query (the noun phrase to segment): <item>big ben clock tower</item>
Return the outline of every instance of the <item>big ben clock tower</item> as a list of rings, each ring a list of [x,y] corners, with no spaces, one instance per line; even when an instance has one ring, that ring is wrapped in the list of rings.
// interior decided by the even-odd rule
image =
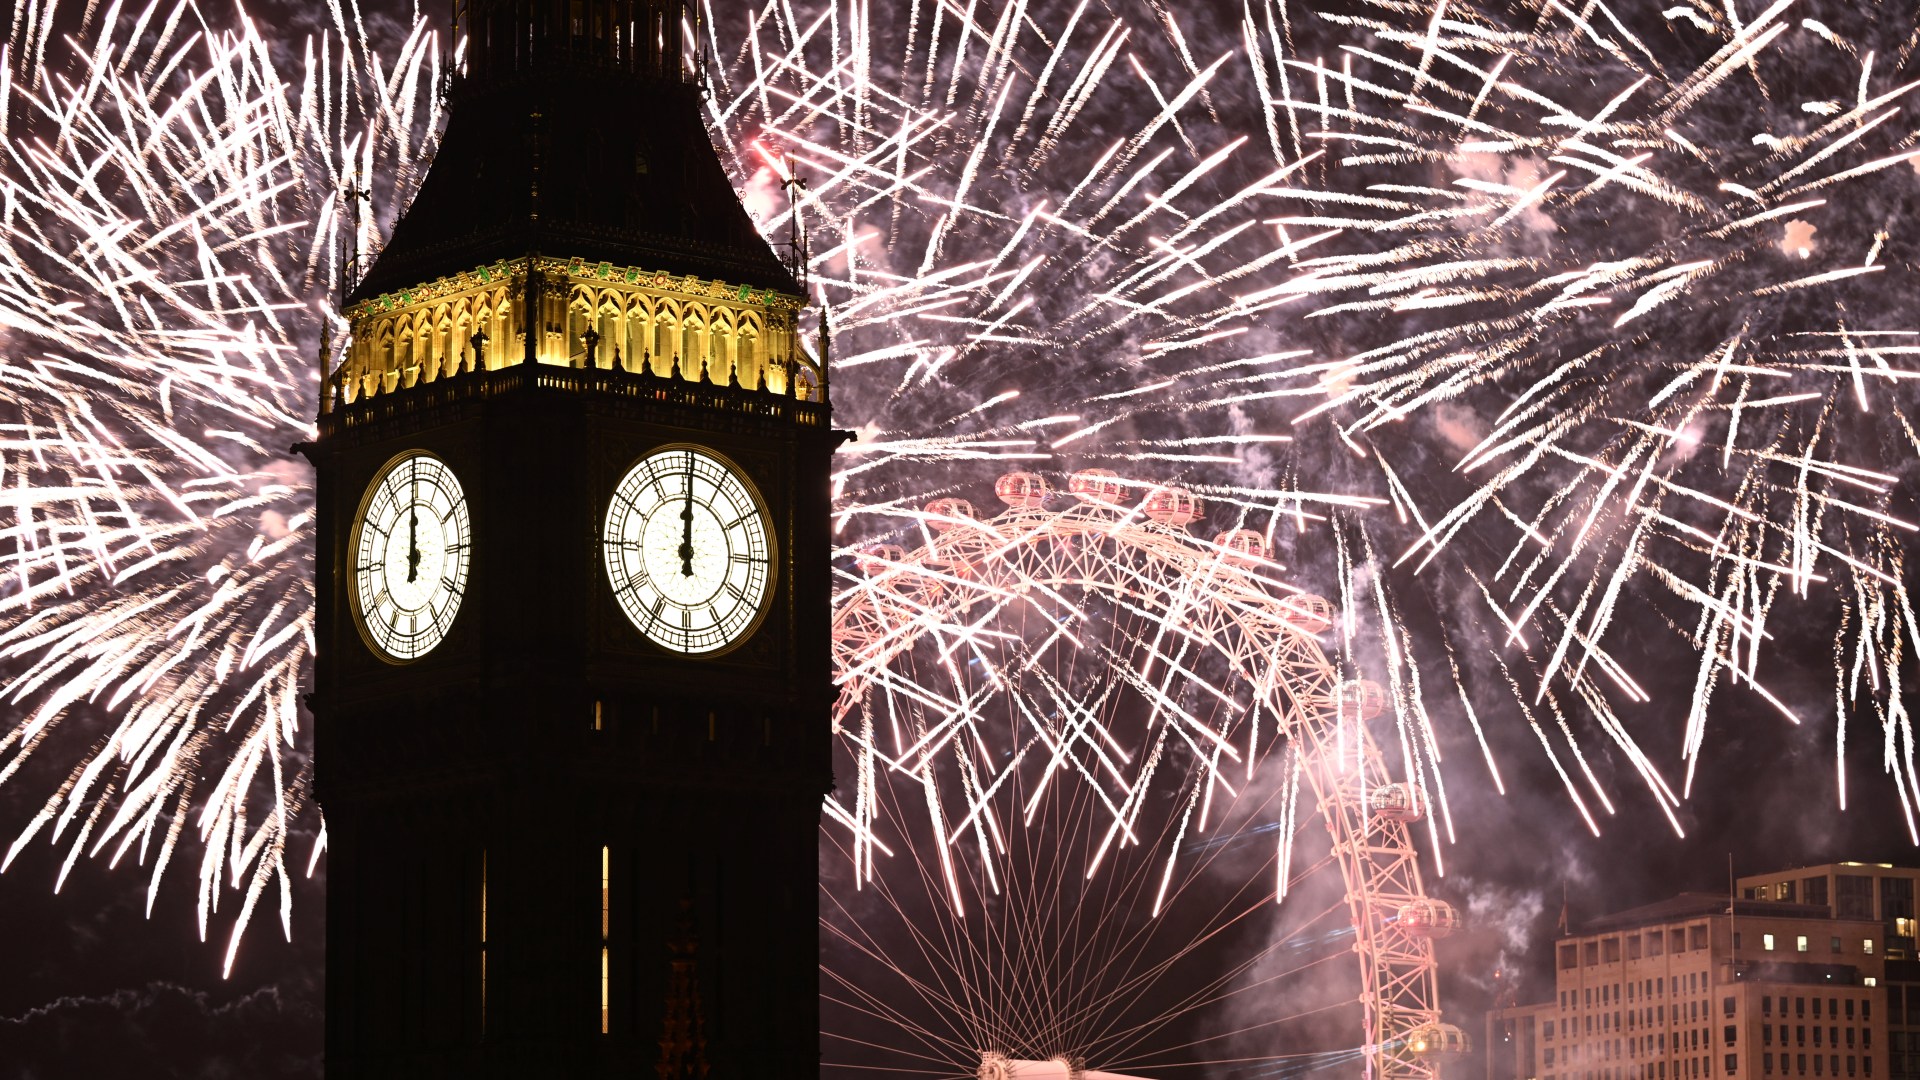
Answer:
[[[326,1054],[329,1077],[794,1077],[817,1073],[817,824],[829,767],[828,461],[839,436],[830,428],[826,376],[796,341],[802,292],[741,208],[701,125],[690,0],[457,0],[457,37],[465,37],[439,157],[383,253],[347,299],[352,342],[327,381],[316,440],[307,447],[318,483],[316,777],[329,831]]]

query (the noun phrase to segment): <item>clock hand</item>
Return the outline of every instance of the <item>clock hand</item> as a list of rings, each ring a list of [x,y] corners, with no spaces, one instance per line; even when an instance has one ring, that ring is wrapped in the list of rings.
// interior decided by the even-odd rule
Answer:
[[[687,458],[686,494],[681,516],[683,523],[683,536],[679,551],[682,564],[681,571],[684,577],[693,577],[692,560],[693,555],[692,538],[692,521],[694,465],[692,452],[688,450]]]
[[[416,579],[421,556],[417,542],[417,520],[418,492],[417,459],[412,466],[412,500],[409,510],[409,522],[408,583],[413,583]]]

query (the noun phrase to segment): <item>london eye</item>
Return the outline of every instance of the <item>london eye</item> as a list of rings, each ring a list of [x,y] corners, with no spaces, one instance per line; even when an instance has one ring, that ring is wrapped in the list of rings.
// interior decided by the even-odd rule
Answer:
[[[1194,493],[1093,469],[1071,474],[1063,492],[1036,472],[1000,476],[992,516],[953,496],[894,511],[893,537],[850,550],[834,610],[839,790],[828,800],[822,897],[824,1053],[829,1076],[885,1070],[961,1076],[1282,1076],[1324,1068],[1394,1078],[1434,1077],[1464,1037],[1441,1019],[1433,944],[1458,924],[1452,906],[1427,896],[1410,829],[1429,805],[1421,780],[1400,778],[1368,727],[1387,702],[1378,684],[1342,675],[1320,644],[1339,616],[1331,603],[1290,584],[1266,534],[1250,529],[1204,530],[1204,506]]]

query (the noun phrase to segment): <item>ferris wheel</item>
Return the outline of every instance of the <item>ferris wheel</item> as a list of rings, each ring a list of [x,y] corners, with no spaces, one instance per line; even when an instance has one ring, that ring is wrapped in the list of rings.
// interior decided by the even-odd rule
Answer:
[[[826,1065],[966,1076],[1271,1076],[1334,1064],[1385,1080],[1429,1080],[1466,1047],[1463,1033],[1440,1018],[1433,943],[1459,925],[1453,907],[1426,895],[1410,829],[1428,808],[1421,786],[1396,780],[1368,725],[1389,703],[1378,684],[1342,677],[1319,643],[1338,618],[1332,604],[1287,583],[1263,533],[1243,528],[1196,536],[1204,508],[1193,493],[1096,469],[1074,473],[1061,493],[1038,473],[1007,473],[994,486],[1004,510],[990,517],[952,496],[901,512],[894,536],[858,549],[841,572],[832,639],[840,691],[835,717],[839,790],[827,799],[822,907]]]

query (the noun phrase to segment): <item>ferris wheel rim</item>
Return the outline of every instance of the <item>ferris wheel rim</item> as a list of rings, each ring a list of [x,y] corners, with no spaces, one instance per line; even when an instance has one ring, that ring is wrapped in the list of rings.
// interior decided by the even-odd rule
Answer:
[[[867,617],[879,628],[889,622],[878,609],[887,604],[906,611],[918,602],[927,614],[970,609],[989,600],[980,581],[952,571],[971,554],[982,567],[1004,567],[1008,554],[1032,555],[1032,565],[1046,566],[1038,551],[1092,541],[1130,548],[1184,574],[1200,571],[1242,589],[1249,610],[1269,615],[1247,630],[1250,637],[1264,631],[1273,645],[1263,659],[1317,668],[1323,687],[1316,710],[1273,708],[1276,717],[1303,717],[1287,728],[1287,739],[1300,750],[1318,813],[1331,834],[1333,858],[1340,866],[1360,970],[1363,1049],[1369,1075],[1389,1080],[1433,1080],[1438,1065],[1411,1047],[1425,1047],[1425,1032],[1442,1029],[1431,939],[1396,925],[1400,911],[1429,903],[1410,830],[1404,821],[1377,818],[1367,805],[1368,790],[1395,783],[1364,720],[1342,728],[1340,681],[1315,636],[1270,609],[1275,597],[1261,586],[1286,589],[1279,564],[1206,542],[1179,525],[1150,520],[1138,508],[1090,499],[1062,509],[1016,504],[993,517],[918,519],[921,545],[855,555],[866,576],[840,570],[845,587],[835,595],[833,642],[837,670],[866,643],[873,654],[859,657],[867,672],[908,648],[927,631],[881,633],[848,649],[852,621]],[[1048,589],[1082,588],[1124,597],[1125,586],[1067,572],[1035,581],[1016,572],[1005,575]],[[836,730],[867,682],[858,666],[852,676],[837,676],[841,694],[835,709]],[[887,587],[917,576],[920,581],[951,584],[941,596],[910,601]],[[1328,743],[1352,740],[1359,783],[1349,783],[1333,765]]]

